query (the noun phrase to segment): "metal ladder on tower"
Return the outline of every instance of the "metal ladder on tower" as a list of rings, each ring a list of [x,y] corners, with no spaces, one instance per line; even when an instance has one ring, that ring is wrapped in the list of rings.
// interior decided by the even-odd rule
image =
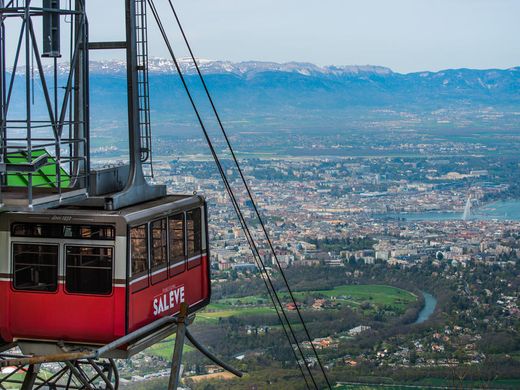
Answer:
[[[150,109],[148,65],[148,54],[147,19],[146,6],[147,0],[135,0],[136,18],[136,34],[137,56],[137,72],[139,115],[140,141],[140,156],[144,171],[146,177],[153,177],[152,139],[151,132]]]

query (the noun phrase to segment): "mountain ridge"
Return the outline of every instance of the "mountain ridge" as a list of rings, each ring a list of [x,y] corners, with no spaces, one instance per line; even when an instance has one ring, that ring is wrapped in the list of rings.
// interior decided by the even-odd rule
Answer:
[[[335,76],[373,74],[384,76],[404,76],[419,75],[423,77],[430,75],[441,75],[447,72],[471,71],[476,72],[520,72],[520,67],[479,69],[471,68],[449,68],[436,71],[424,70],[404,73],[395,71],[386,66],[369,64],[363,65],[328,65],[322,66],[307,62],[292,61],[288,62],[260,61],[255,60],[236,62],[224,60],[212,60],[197,58],[197,62],[202,72],[206,74],[234,74],[240,76],[247,76],[265,72],[276,72],[295,73],[306,76],[320,75]],[[90,72],[94,74],[111,74],[124,73],[126,69],[126,60],[90,60]],[[165,58],[154,57],[149,59],[149,72],[154,74],[169,74],[177,72],[173,61]],[[179,58],[178,62],[182,72],[189,75],[196,74],[196,69],[191,58]],[[69,63],[63,62],[58,64],[58,74],[66,74],[69,70]],[[17,74],[24,74],[25,65],[18,65]],[[51,69],[51,65],[43,65],[46,71]]]
[[[478,111],[487,107],[496,107],[515,114],[520,106],[520,67],[505,69],[451,69],[434,72],[427,71],[402,74],[380,66],[319,66],[307,63],[293,62],[282,64],[271,62],[249,61],[235,63],[228,61],[214,61],[199,59],[201,70],[205,77],[207,85],[217,102],[237,118],[252,115],[272,115],[287,116],[290,112],[292,117],[303,118],[315,112],[319,116],[326,112],[336,111],[345,113],[359,110],[390,109],[400,111],[413,110],[417,112],[441,110]],[[91,71],[90,95],[92,108],[103,117],[118,112],[121,118],[125,118],[127,81],[124,61],[92,61],[90,65]],[[154,57],[150,62],[150,92],[153,108],[158,116],[166,118],[173,114],[184,115],[192,110],[172,62]],[[192,62],[186,58],[179,61],[187,83],[195,99],[199,102],[205,102],[205,95]],[[22,96],[13,96],[13,110],[21,111],[25,103]],[[23,89],[24,77],[17,77],[17,82]],[[65,85],[66,78],[62,74],[58,83]],[[68,67],[64,64],[63,71]]]
[[[212,60],[197,58],[197,62],[202,72],[208,74],[218,74],[225,73],[245,76],[265,72],[276,72],[297,73],[305,76],[318,75],[332,75],[336,76],[347,75],[375,74],[388,76],[393,75],[403,76],[414,75],[441,75],[446,72],[463,71],[486,72],[497,72],[520,71],[520,66],[502,69],[498,68],[481,69],[467,68],[449,68],[436,71],[425,70],[405,73],[395,72],[391,68],[379,65],[328,65],[322,66],[307,62],[289,61],[291,62],[257,61],[253,60],[237,62],[222,60]],[[126,62],[122,60],[106,60],[104,61],[90,61],[90,69],[91,73],[115,73],[124,72],[126,68]],[[157,57],[149,59],[149,72],[154,73],[176,73],[176,68],[172,60]],[[187,74],[196,74],[196,69],[191,58],[179,58],[178,62],[181,70]]]
[[[300,62],[294,61],[282,63],[267,61],[246,61],[238,62],[202,59],[198,58],[197,62],[202,72],[206,74],[232,74],[245,77],[264,72],[277,72],[296,73],[309,76],[314,75],[337,75],[370,73],[375,74],[388,75],[394,72],[389,68],[383,66],[371,65],[335,65],[321,66],[307,62]],[[104,61],[90,61],[90,71],[93,73],[124,73],[126,66],[125,60],[106,60]],[[149,61],[149,72],[158,74],[177,73],[174,61],[162,58],[151,58]],[[196,69],[191,58],[179,58],[178,63],[182,72],[189,75],[196,74]],[[65,67],[59,70],[64,72],[68,69]]]

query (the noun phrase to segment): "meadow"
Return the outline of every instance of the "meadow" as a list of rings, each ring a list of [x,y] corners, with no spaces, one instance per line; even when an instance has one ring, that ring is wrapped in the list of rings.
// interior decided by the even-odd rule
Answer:
[[[301,304],[302,311],[313,310],[308,304],[302,304],[306,301],[309,302],[315,299],[322,298],[335,303],[336,307],[344,305],[361,310],[371,312],[382,308],[391,309],[401,312],[409,305],[417,300],[417,296],[405,290],[385,285],[342,285],[329,290],[305,291],[294,292],[295,299]],[[257,295],[253,295],[244,297],[220,299],[212,303],[203,311],[196,316],[195,324],[207,324],[217,325],[222,318],[275,314],[275,310],[267,296]],[[172,354],[174,337],[172,336],[147,349],[147,353],[157,356],[169,361]],[[289,297],[287,293],[280,293],[282,302],[288,302]],[[185,351],[194,350],[186,344]]]

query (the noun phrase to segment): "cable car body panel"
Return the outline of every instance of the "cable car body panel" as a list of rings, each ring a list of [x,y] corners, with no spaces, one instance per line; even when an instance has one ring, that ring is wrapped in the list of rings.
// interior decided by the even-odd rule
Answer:
[[[61,342],[76,344],[99,345],[111,342],[164,316],[178,314],[181,302],[187,302],[191,314],[207,305],[210,298],[210,285],[206,203],[201,196],[170,195],[166,197],[114,211],[97,210],[84,207],[68,207],[31,212],[8,212],[0,215],[0,292],[3,298],[0,302],[0,336],[5,342],[20,341]]]

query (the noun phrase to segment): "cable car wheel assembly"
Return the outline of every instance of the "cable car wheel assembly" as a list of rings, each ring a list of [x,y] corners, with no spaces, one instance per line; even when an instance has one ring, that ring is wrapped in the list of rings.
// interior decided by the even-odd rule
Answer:
[[[164,317],[104,346],[96,348],[72,346],[73,350],[63,343],[56,344],[64,352],[39,356],[29,356],[18,353],[8,352],[17,349],[17,343],[7,344],[0,346],[0,369],[9,369],[5,376],[0,377],[0,389],[8,389],[7,385],[21,385],[20,390],[56,389],[79,390],[117,390],[120,382],[118,368],[113,357],[104,357],[109,356],[119,357],[117,349],[126,345],[132,355],[160,339],[172,333],[176,335],[172,358],[172,362],[168,389],[177,389],[180,378],[183,348],[186,337],[196,349],[213,362],[239,378],[243,374],[215,356],[202,346],[188,330],[188,325],[194,321],[194,315],[188,315],[188,308],[187,304],[182,304],[180,312],[176,317]]]
[[[0,389],[9,389],[9,386],[18,386],[22,390],[40,389],[101,390],[115,390],[119,388],[119,373],[114,359],[104,359],[100,360],[86,359],[79,359],[68,361],[62,361],[53,363],[51,368],[47,368],[45,363],[31,364],[27,364],[32,358],[19,354],[0,354],[0,366],[4,363],[9,365],[8,373],[4,376],[0,378]],[[16,346],[10,345],[9,348]]]

